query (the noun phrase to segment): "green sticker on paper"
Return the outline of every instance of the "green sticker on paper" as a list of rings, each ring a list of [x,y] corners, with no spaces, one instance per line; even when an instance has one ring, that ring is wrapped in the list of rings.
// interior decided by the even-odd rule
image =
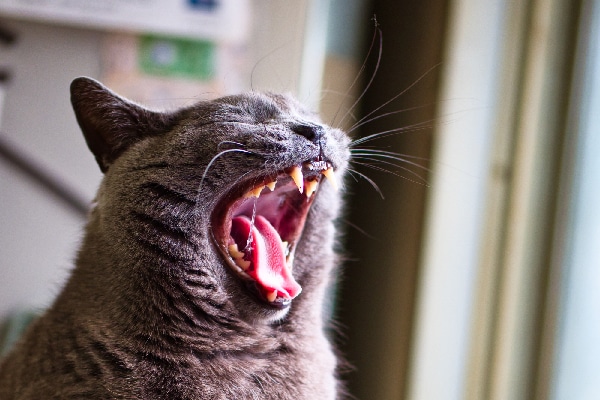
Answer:
[[[140,44],[139,65],[142,72],[152,75],[189,78],[193,79],[206,80],[211,79],[214,74],[214,61],[215,47],[213,43],[208,41],[181,38],[165,37],[150,35],[145,35],[140,38]]]

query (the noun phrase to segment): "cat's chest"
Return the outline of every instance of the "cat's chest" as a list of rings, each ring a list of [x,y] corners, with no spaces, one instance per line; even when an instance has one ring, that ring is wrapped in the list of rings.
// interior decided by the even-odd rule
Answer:
[[[201,355],[187,359],[186,363],[177,368],[170,366],[166,371],[151,362],[142,368],[145,372],[138,381],[142,386],[143,398],[170,399],[287,399],[335,399],[337,383],[335,379],[336,359],[325,337],[313,338],[298,341],[292,348],[280,348],[267,353],[250,355],[246,353],[233,354]]]

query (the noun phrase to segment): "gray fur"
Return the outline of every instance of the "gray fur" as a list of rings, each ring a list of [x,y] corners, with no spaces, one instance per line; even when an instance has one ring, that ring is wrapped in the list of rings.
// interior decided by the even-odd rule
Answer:
[[[93,80],[81,77],[72,83],[72,103],[87,141],[105,175],[98,192],[72,275],[53,305],[31,328],[0,366],[0,399],[330,399],[339,397],[335,356],[324,332],[323,306],[336,264],[333,223],[340,206],[339,195],[326,183],[321,183],[297,248],[293,274],[304,289],[287,310],[278,311],[256,301],[224,262],[210,235],[210,216],[218,199],[240,180],[303,162],[321,155],[333,165],[340,179],[348,161],[348,137],[339,130],[328,128],[291,98],[281,95],[252,93],[219,99],[169,113],[152,112],[119,97]],[[290,130],[294,123],[319,124],[325,131],[318,145]],[[221,151],[234,148],[246,150],[224,153],[206,170],[208,163]]]

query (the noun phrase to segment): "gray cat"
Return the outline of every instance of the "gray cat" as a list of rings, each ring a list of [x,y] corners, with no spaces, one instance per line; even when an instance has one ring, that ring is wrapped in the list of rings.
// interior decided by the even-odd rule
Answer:
[[[72,275],[53,305],[39,318],[0,366],[0,399],[332,399],[341,396],[335,369],[338,362],[325,334],[325,304],[337,260],[334,251],[334,221],[341,205],[335,179],[342,179],[349,160],[349,139],[344,132],[323,125],[317,116],[286,95],[252,93],[209,101],[173,112],[153,112],[122,98],[89,78],[77,78],[71,85],[72,104],[83,134],[105,176],[98,191]]]

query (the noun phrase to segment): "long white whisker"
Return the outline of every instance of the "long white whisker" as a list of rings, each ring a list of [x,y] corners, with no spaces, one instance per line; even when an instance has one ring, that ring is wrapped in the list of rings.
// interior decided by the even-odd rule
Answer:
[[[347,131],[348,135],[349,134],[360,127],[377,120],[388,116],[402,113],[417,110],[422,109],[426,107],[431,106],[431,104],[426,104],[426,105],[411,107],[382,114],[376,116],[372,118],[366,120],[363,118],[359,121],[358,121],[351,127]]]
[[[378,160],[373,158],[365,157],[357,157],[360,161],[355,160],[351,161],[355,164],[363,165],[364,166],[377,168],[378,170],[390,173],[398,176],[398,173],[384,168],[380,166],[370,163],[364,161],[371,161],[375,163],[383,164],[395,167],[412,174],[422,179],[417,173],[411,170],[406,167],[383,160]]]
[[[377,184],[372,180],[365,175],[361,173],[356,170],[348,168],[347,170],[352,174],[355,174],[364,179],[371,184],[371,185],[377,192],[381,197],[383,199],[385,198],[383,194]]]
[[[213,163],[220,157],[228,153],[235,152],[237,152],[249,154],[255,154],[252,152],[247,150],[239,149],[227,149],[229,150],[224,150],[220,152],[212,158],[205,169],[200,182],[198,189],[198,196],[202,188],[204,181],[209,170]]]
[[[378,159],[381,158],[391,159],[417,167],[426,171],[430,169],[417,163],[403,158],[402,157],[384,154],[359,153],[354,153],[353,151],[352,156],[354,158],[360,158],[383,162],[387,163],[391,165],[397,165],[390,162],[386,162]]]
[[[395,152],[383,150],[370,147],[366,147],[362,148],[354,148],[349,150],[353,154],[371,154],[369,155],[382,154],[399,157],[402,159],[413,159],[427,161],[431,159],[424,157],[422,157]]]
[[[245,147],[246,146],[242,143],[237,142],[233,141],[228,141],[224,140],[226,141],[222,141],[218,144],[217,149],[220,150],[222,145],[227,144],[231,144],[236,145],[241,147]]]
[[[381,44],[382,38],[382,33],[376,21],[375,23],[375,29],[373,33],[373,37],[367,54],[359,71],[356,75],[352,83],[349,87],[346,92],[346,96],[348,96],[360,77],[364,71],[369,58],[374,46],[377,36],[378,32],[380,36],[380,44],[378,61],[375,70],[371,79],[371,83],[376,73],[379,66],[379,61],[381,57],[381,52],[382,48]],[[358,100],[350,107],[338,125],[341,127],[342,122],[346,119],[347,115],[352,112],[353,109],[360,100],[364,94],[370,84],[370,83],[360,96]],[[340,102],[340,105],[335,113],[330,125],[334,126],[336,120],[338,115],[341,110],[342,106]]]
[[[371,86],[374,80],[380,66],[382,55],[383,40],[382,36],[383,34],[376,21],[375,30],[376,28],[375,34],[379,33],[379,49],[378,56],[374,71],[369,81],[366,86],[358,97],[345,114],[340,121],[338,125],[342,126],[347,117],[351,114],[354,109],[362,99]],[[373,39],[375,41],[375,35]]]
[[[374,236],[367,233],[366,231],[359,227],[355,224],[346,219],[341,219],[342,222],[357,230],[359,232],[364,235],[370,239],[376,240],[377,238]]]
[[[415,86],[431,72],[435,69],[442,64],[438,63],[429,69],[410,85],[405,89],[398,94],[387,101],[372,111],[368,113],[362,118],[356,122],[355,126],[352,127],[351,130],[358,124],[362,124],[364,120],[368,118],[372,115],[398,98],[404,94]]]
[[[351,147],[368,141],[402,133],[421,130],[430,127],[428,124],[434,120],[430,120],[404,127],[376,133],[355,140],[350,144],[350,148]]]
[[[377,162],[381,164],[389,165],[400,169],[404,171],[409,173],[414,176],[424,183],[427,183],[426,180],[417,173],[405,167],[389,162],[366,157],[359,157],[359,159]],[[398,176],[402,177],[403,176],[393,171],[388,170],[382,167],[376,165],[354,160],[353,159],[353,163],[361,165],[384,172],[386,172]]]
[[[381,138],[400,133],[417,131],[433,127],[433,122],[438,121],[438,124],[445,125],[453,122],[453,119],[441,120],[441,118],[432,118],[432,119],[413,124],[408,126],[394,129],[369,135],[352,141],[350,147],[372,140]],[[444,117],[447,117],[461,113],[460,111],[455,113],[450,113]]]

